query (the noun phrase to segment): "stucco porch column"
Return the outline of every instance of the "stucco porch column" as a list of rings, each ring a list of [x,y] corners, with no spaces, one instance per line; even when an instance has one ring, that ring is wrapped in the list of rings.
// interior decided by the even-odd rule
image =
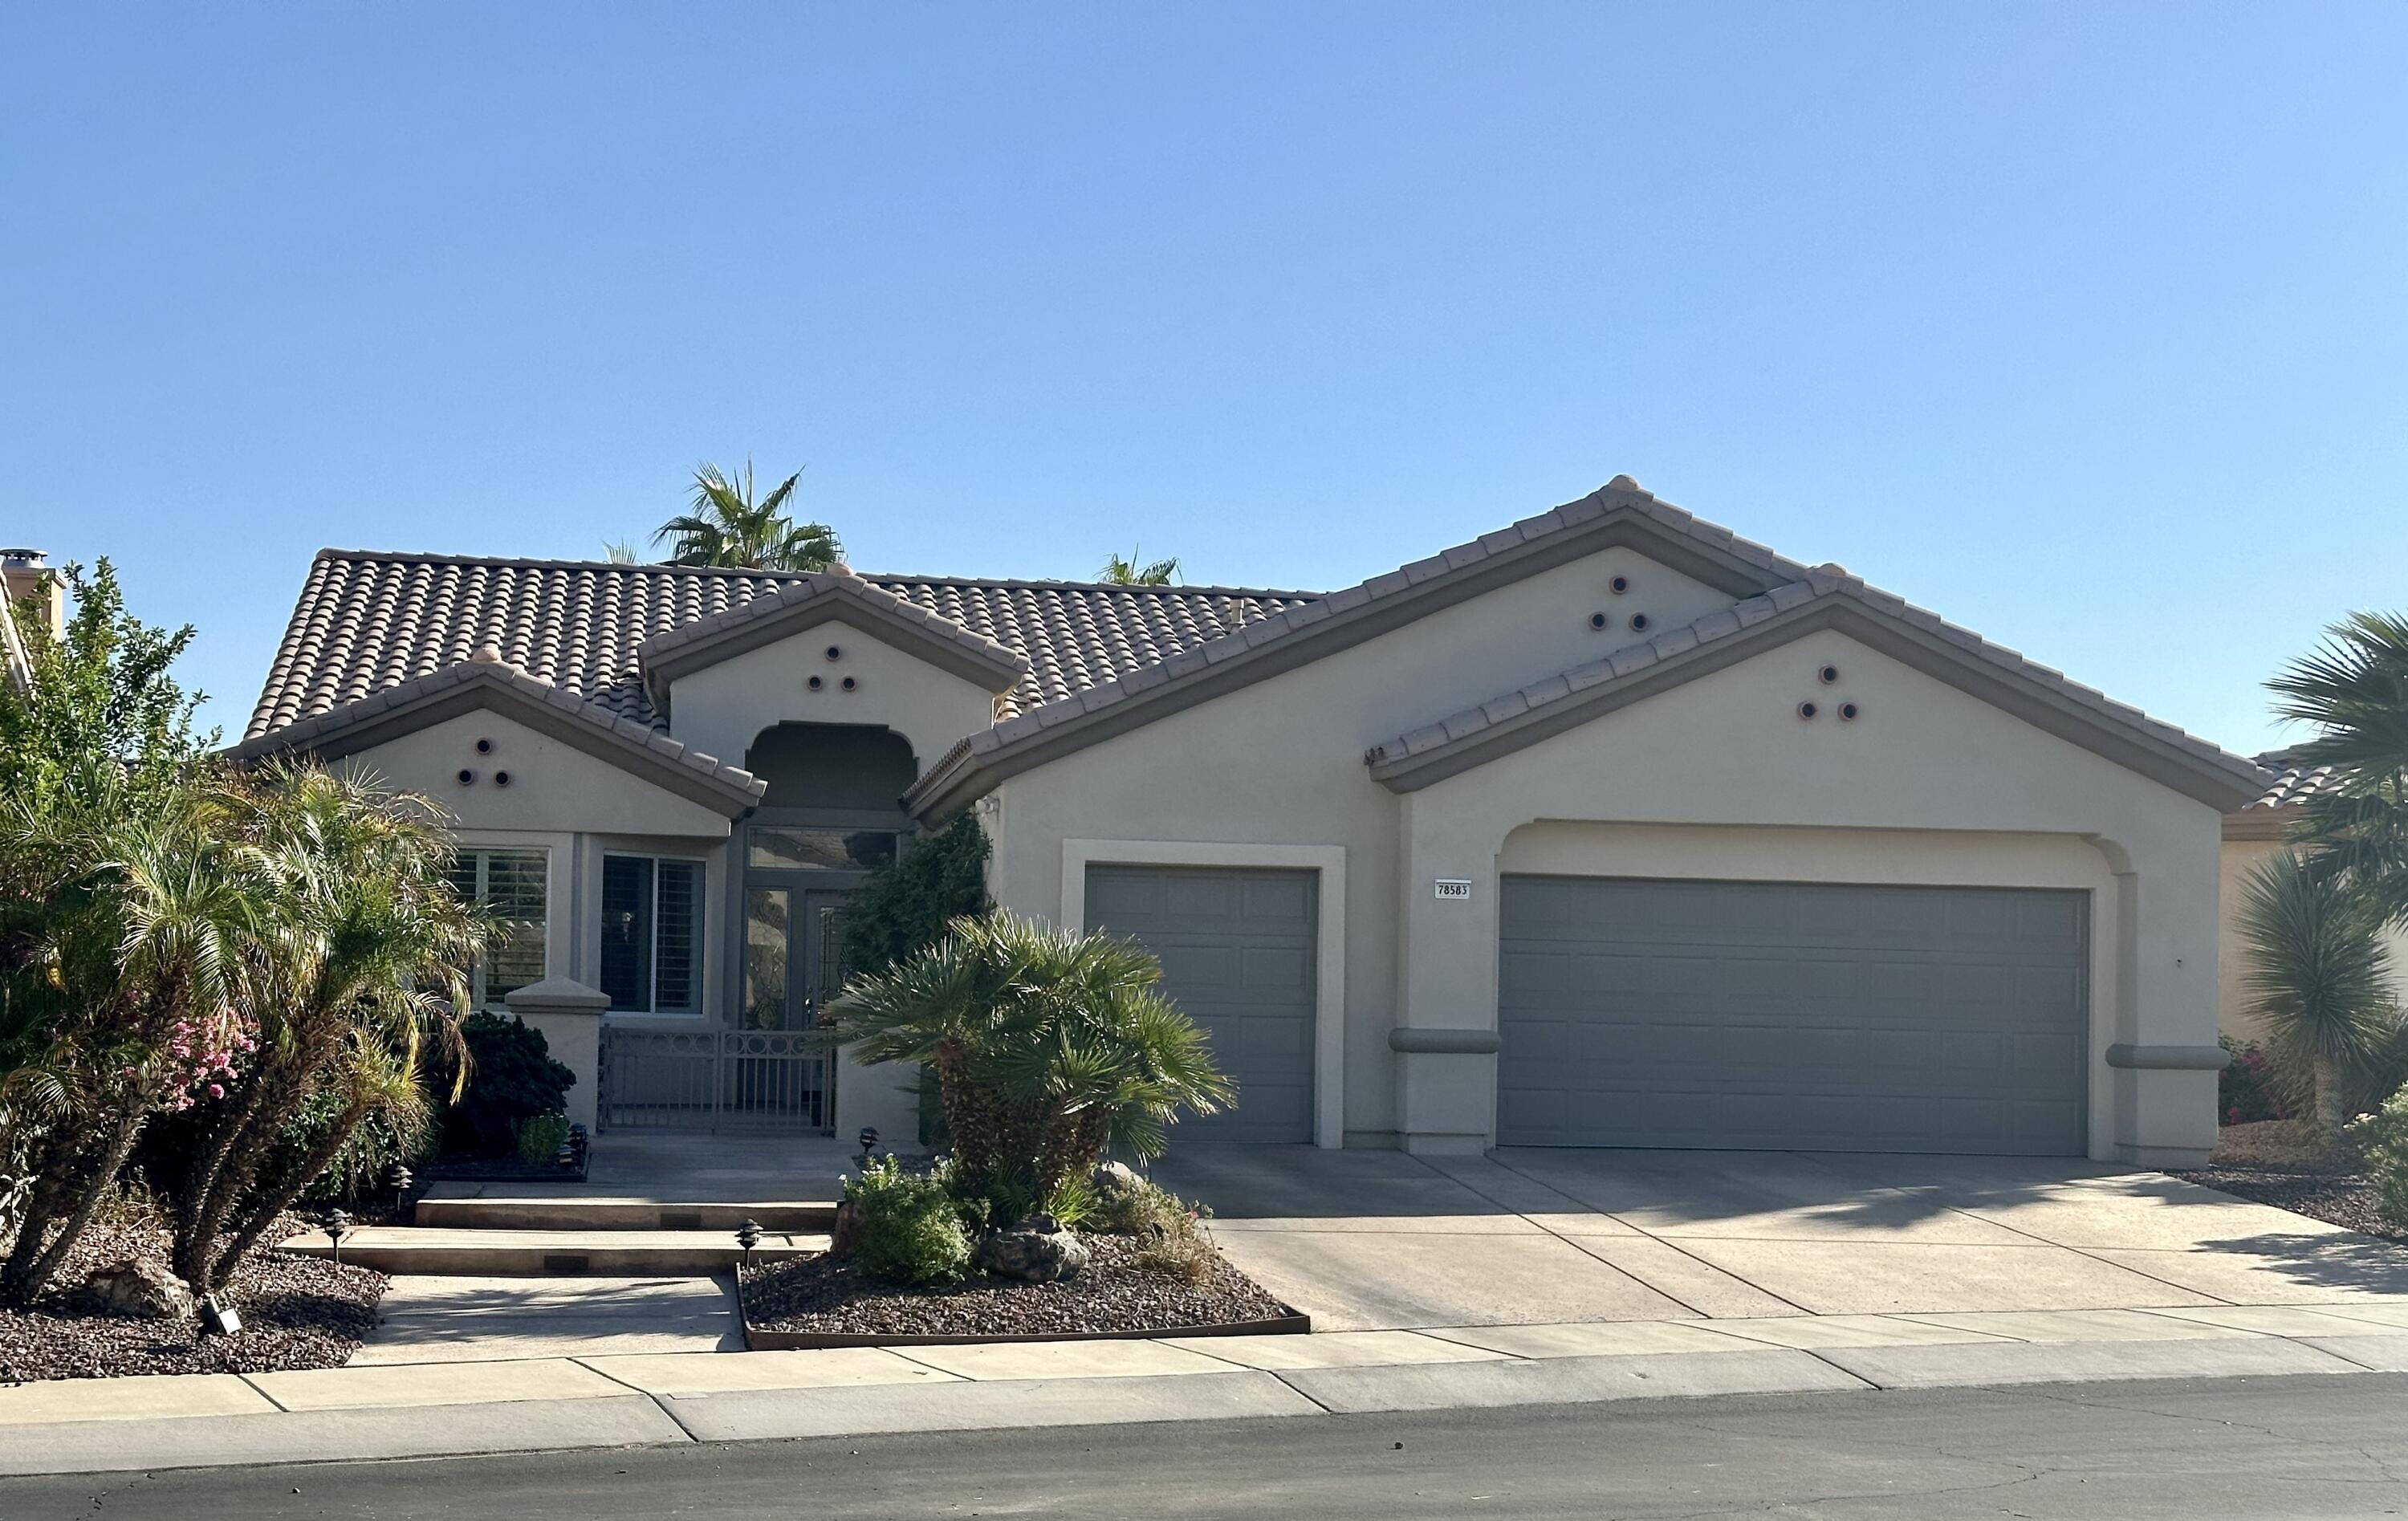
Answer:
[[[2093,1155],[2146,1167],[2190,1168],[2203,1166],[2217,1136],[2217,1074],[2227,1059],[2217,1044],[2217,946],[2220,839],[2161,843],[2144,859],[2114,839],[2092,838],[2114,875],[2114,1024],[2100,1079],[2110,1084],[2114,1129],[2107,1147],[2093,1141]]]
[[[601,991],[564,976],[554,976],[506,995],[504,1001],[515,1016],[543,1036],[550,1055],[574,1071],[578,1081],[566,1097],[566,1111],[570,1123],[586,1126],[589,1134],[596,1128],[599,1068],[598,1045],[602,1013],[609,1007],[610,998]]]
[[[1484,837],[1478,820],[1468,823],[1434,790],[1405,794],[1400,799],[1399,988],[1397,1021],[1388,1042],[1397,1061],[1398,1129],[1402,1148],[1416,1155],[1480,1154],[1494,1141],[1498,1039],[1497,1031],[1498,839]],[[1439,897],[1439,882],[1469,882],[1469,896]]]

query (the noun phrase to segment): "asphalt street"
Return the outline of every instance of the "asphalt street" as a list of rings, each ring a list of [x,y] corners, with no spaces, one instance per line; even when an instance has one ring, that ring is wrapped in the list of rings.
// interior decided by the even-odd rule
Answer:
[[[0,1480],[0,1518],[10,1521],[159,1517],[195,1521],[299,1517],[503,1517],[517,1521],[586,1521],[595,1517],[1997,1517],[2374,1516],[2408,1514],[2408,1375],[2362,1375],[1799,1396],[786,1442],[381,1463]]]

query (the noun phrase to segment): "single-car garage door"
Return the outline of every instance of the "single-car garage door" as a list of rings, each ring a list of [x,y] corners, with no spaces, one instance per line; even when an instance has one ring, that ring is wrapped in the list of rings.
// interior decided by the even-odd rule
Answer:
[[[1085,900],[1087,927],[1138,939],[1161,959],[1165,992],[1210,1035],[1217,1062],[1238,1083],[1238,1104],[1211,1117],[1183,1117],[1173,1133],[1176,1140],[1300,1142],[1312,1141],[1316,887],[1313,872],[1209,868],[1097,866],[1088,868]]]
[[[1507,876],[1500,886],[1499,1144],[2079,1155],[2086,1149],[2086,893],[2061,891]]]

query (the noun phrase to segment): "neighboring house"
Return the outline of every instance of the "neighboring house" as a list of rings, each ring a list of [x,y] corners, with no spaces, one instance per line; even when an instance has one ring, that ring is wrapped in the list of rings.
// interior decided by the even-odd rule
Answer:
[[[47,630],[54,637],[63,631],[64,623],[64,586],[60,575],[47,567],[45,551],[23,548],[0,548],[0,599],[12,606],[30,600],[36,604]],[[0,677],[20,691],[31,691],[34,670],[15,618],[0,617]]]
[[[973,810],[993,840],[992,893],[1014,911],[1142,938],[1241,1087],[1235,1112],[1181,1126],[1180,1136],[1458,1152],[1512,1143],[2073,1154],[2153,1164],[2197,1163],[2214,1141],[2219,818],[2264,793],[2258,768],[1866,585],[1835,566],[1800,566],[1616,481],[1589,496],[1334,594],[747,572],[325,551],[316,560],[239,754],[302,749],[363,763],[459,813],[466,879],[533,926],[488,958],[481,996],[552,1012],[583,983],[608,995],[600,1089],[605,1126],[681,1119],[908,1133],[912,1099],[891,1070],[817,1070],[796,1032],[834,987],[843,892],[921,829]]]
[[[2240,1040],[2261,1039],[2260,1022],[2248,1012],[2247,962],[2237,917],[2251,868],[2283,849],[2304,811],[2303,801],[2332,783],[2333,767],[2301,767],[2294,752],[2279,751],[2257,756],[2258,765],[2273,774],[2273,782],[2256,801],[2224,817],[2220,892],[2224,907],[2219,943],[2219,1030]],[[2394,1001],[2408,1007],[2408,931],[2394,926],[2384,934],[2390,959],[2390,983]]]

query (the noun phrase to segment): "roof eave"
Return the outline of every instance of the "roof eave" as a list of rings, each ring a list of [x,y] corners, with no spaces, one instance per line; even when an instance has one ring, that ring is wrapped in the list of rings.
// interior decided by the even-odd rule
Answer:
[[[1861,603],[1844,593],[1827,593],[1727,637],[1714,639],[1413,753],[1372,755],[1368,766],[1372,778],[1395,793],[1414,792],[1822,628],[1835,630],[2042,729],[2228,814],[2262,796],[2267,778],[2234,756],[2227,765],[2142,731],[2135,725],[1960,646],[1939,634]]]
[[[1300,619],[1283,615],[1036,710],[987,732],[996,741],[978,749],[955,769],[970,774],[959,779],[932,770],[914,790],[928,807],[961,806],[954,795],[972,779],[981,783],[968,796],[1053,759],[1363,642],[1444,609],[1548,569],[1616,547],[1635,547],[1674,570],[1733,596],[1756,595],[1785,583],[1803,570],[1765,553],[1763,565],[1658,520],[1672,511],[1643,492],[1610,487],[1474,542],[1484,552],[1478,559],[1437,568],[1464,546],[1307,605]]]
[[[327,760],[339,759],[461,714],[490,709],[732,820],[751,811],[766,790],[765,781],[707,761],[695,752],[662,754],[649,741],[620,731],[632,723],[555,688],[558,698],[524,690],[518,683],[540,684],[499,667],[477,665],[451,667],[410,684],[416,689],[390,688],[314,717],[248,739],[222,753],[229,759],[246,761],[283,753],[308,753]]]
[[[1010,689],[1029,668],[1025,658],[953,624],[959,637],[920,625],[923,618],[932,624],[946,622],[889,593],[853,577],[829,575],[802,581],[702,621],[661,633],[638,645],[636,652],[648,695],[659,713],[668,715],[670,687],[681,677],[833,621],[845,620],[863,625],[863,631],[936,667],[996,694]],[[971,640],[992,646],[981,650]]]

